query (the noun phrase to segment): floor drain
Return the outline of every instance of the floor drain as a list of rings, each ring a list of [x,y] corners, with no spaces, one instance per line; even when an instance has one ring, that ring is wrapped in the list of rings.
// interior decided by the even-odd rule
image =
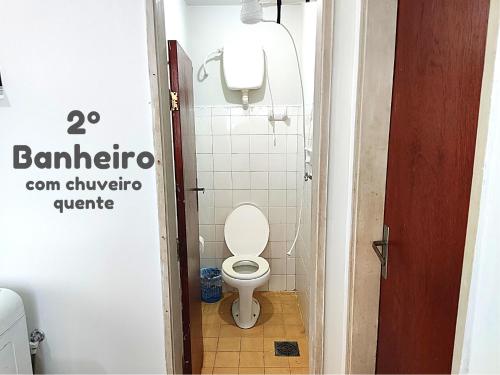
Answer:
[[[275,348],[275,356],[300,356],[299,350],[298,343],[294,341],[276,341],[274,342]]]

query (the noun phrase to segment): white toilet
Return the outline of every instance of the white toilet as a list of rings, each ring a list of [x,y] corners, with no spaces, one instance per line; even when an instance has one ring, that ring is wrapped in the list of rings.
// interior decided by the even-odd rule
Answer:
[[[264,284],[270,278],[270,268],[267,260],[259,256],[264,251],[269,238],[269,225],[267,219],[260,209],[250,203],[240,205],[231,212],[225,221],[224,232],[225,240],[229,250],[234,255],[226,259],[222,265],[222,277],[227,284],[238,289],[239,298],[232,303],[232,314],[236,324],[241,328],[250,328],[254,326],[260,314],[260,304],[253,296],[253,291]]]

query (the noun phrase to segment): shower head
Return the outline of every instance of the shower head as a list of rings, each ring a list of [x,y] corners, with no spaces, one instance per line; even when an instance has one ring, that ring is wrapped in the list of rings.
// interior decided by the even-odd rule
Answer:
[[[241,11],[240,16],[241,21],[246,24],[255,24],[261,22],[263,19],[263,12],[262,7],[259,0],[242,0],[242,7]]]

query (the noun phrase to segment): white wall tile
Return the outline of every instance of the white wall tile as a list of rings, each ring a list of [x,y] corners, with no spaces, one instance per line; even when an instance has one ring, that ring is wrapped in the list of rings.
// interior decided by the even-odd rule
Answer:
[[[215,189],[232,189],[232,183],[231,172],[215,172],[213,173],[214,177],[214,183],[213,185]]]
[[[266,173],[269,169],[269,155],[267,154],[250,154],[250,170],[253,171],[266,171]]]
[[[286,206],[297,206],[301,203],[299,202],[297,202],[297,195],[296,190],[292,189],[286,191]]]
[[[210,106],[196,106],[194,109],[195,116],[198,117],[210,117],[211,115],[212,107]]]
[[[207,189],[213,189],[214,185],[213,186],[214,183],[213,172],[198,172],[197,174],[197,178],[198,186]]]
[[[295,275],[295,270],[296,258],[292,257],[287,257],[287,275]]]
[[[199,154],[207,153],[211,154],[213,152],[212,147],[212,136],[202,135],[198,136],[196,136],[196,152]]]
[[[213,226],[215,227],[215,241],[219,241],[222,242],[225,240],[224,237],[224,225],[218,224]]]
[[[268,153],[269,151],[268,136],[266,135],[251,135],[250,138],[250,152],[253,153]]]
[[[269,175],[269,188],[272,189],[287,189],[286,172],[270,172]]]
[[[232,208],[230,207],[215,207],[215,224],[224,224],[227,217],[232,211]]]
[[[269,290],[272,291],[281,291],[286,290],[286,275],[272,275],[270,276],[269,285]]]
[[[287,198],[287,191],[285,190],[269,190],[269,206],[279,207],[283,207],[287,206],[286,202]]]
[[[250,171],[250,161],[249,154],[233,154],[232,157],[232,171],[235,172],[246,172]]]
[[[268,205],[268,195],[269,191],[267,190],[253,190],[252,188],[251,193],[251,202],[260,207],[267,207]]]
[[[269,171],[286,171],[286,154],[269,154]]]
[[[231,154],[220,154],[214,153],[213,158],[214,171],[220,172],[225,171],[231,171]]]
[[[249,190],[234,190],[233,195],[233,207],[235,207],[243,203],[247,202],[251,202],[251,191]]]
[[[199,226],[199,234],[205,241],[215,241],[216,239],[215,233],[216,233],[215,229],[216,229],[215,225],[211,225],[201,224]]]
[[[232,172],[233,189],[250,189],[250,172]]]
[[[293,172],[287,172],[286,175],[286,188],[289,189],[295,189],[297,184],[297,173]]]
[[[250,172],[251,180],[251,188],[252,190],[259,189],[268,189],[269,185],[268,176],[268,172]]]
[[[208,207],[209,206],[214,206],[214,190],[207,189],[206,188],[204,192],[198,192],[198,197],[199,205],[202,206]]]
[[[286,224],[270,224],[270,236],[269,240],[272,241],[285,241],[286,239]]]
[[[298,155],[296,154],[287,154],[286,157],[286,170],[289,171],[297,171],[297,163]],[[300,154],[300,158],[303,158],[303,154]]]
[[[231,137],[232,151],[234,153],[249,153],[250,147],[249,149],[250,141],[250,136],[246,135],[236,135]]]
[[[214,224],[215,222],[215,214],[214,207],[206,207],[200,206],[199,209],[199,224]]]
[[[289,223],[295,224],[297,219],[297,209],[294,207],[287,207],[286,210],[286,222]]]
[[[298,149],[297,148],[297,143],[298,139],[296,135],[287,135],[287,153],[297,153]]]
[[[215,193],[214,200],[214,206],[219,207],[232,207],[232,202],[233,190],[215,190],[214,193]]]
[[[218,136],[213,136],[213,148],[214,152],[222,154],[230,154],[231,152],[231,137],[227,135],[216,135]]]
[[[285,224],[287,221],[287,208],[285,207],[269,207],[269,215],[268,219],[270,224]]]
[[[201,172],[209,171],[213,171],[213,155],[211,154],[197,154],[197,170]]]
[[[210,135],[212,134],[211,127],[211,117],[205,116],[201,116],[203,117],[196,117],[195,120],[195,133],[197,136],[200,135]]]
[[[270,265],[271,269],[271,273],[275,275],[282,275],[286,274],[286,258],[273,258]]]
[[[297,115],[298,107],[294,106],[288,108],[289,119],[285,122],[274,122],[274,129],[267,119],[268,107],[251,105],[246,111],[239,106],[230,106],[195,108],[198,172],[199,184],[203,183],[207,189],[205,195],[199,194],[200,235],[204,236],[208,248],[201,262],[202,266],[220,266],[225,258],[231,255],[224,240],[224,223],[227,216],[237,205],[250,201],[259,207],[270,222],[270,241],[262,254],[271,264],[271,280],[260,290],[293,290],[295,286],[295,258],[287,257],[286,252],[294,239],[297,215],[298,196],[297,189],[302,190],[301,175],[301,155],[297,146],[300,142],[298,125],[302,126]],[[305,239],[301,238],[296,247],[303,247]]]
[[[215,106],[213,107],[212,108],[212,116],[229,116],[230,114],[230,107],[228,106]]]
[[[286,135],[281,135],[277,134],[279,135],[269,135],[268,138],[269,149],[269,153],[286,153]]]
[[[216,116],[212,117],[212,134],[215,135],[229,135],[231,132],[231,117],[229,116]]]
[[[286,258],[286,250],[287,250],[286,246],[286,242],[282,241],[276,242],[275,240],[274,242],[270,242],[270,257],[273,258]]]

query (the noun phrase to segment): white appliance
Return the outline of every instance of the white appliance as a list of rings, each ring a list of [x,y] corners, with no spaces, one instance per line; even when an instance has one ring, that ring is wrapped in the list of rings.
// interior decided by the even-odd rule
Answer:
[[[222,268],[222,277],[227,284],[238,289],[239,298],[234,301],[232,307],[232,314],[236,324],[241,328],[250,328],[255,325],[260,314],[260,305],[257,299],[253,298],[253,291],[264,284],[270,277],[270,268],[266,259],[260,257],[268,242],[269,236],[269,225],[267,219],[260,209],[252,204],[242,204],[233,210],[226,219],[224,229],[224,237],[229,250],[234,255],[223,261]]]
[[[26,318],[23,304],[20,296],[11,290],[0,288],[0,374],[32,374],[31,362],[27,327]]]
[[[239,37],[238,39],[228,42],[224,45],[222,57],[223,63],[223,71],[227,87],[231,90],[240,90],[242,93],[242,98],[243,106],[247,109],[249,100],[249,90],[261,88],[263,84],[265,71],[265,58],[263,48],[254,39]]]

